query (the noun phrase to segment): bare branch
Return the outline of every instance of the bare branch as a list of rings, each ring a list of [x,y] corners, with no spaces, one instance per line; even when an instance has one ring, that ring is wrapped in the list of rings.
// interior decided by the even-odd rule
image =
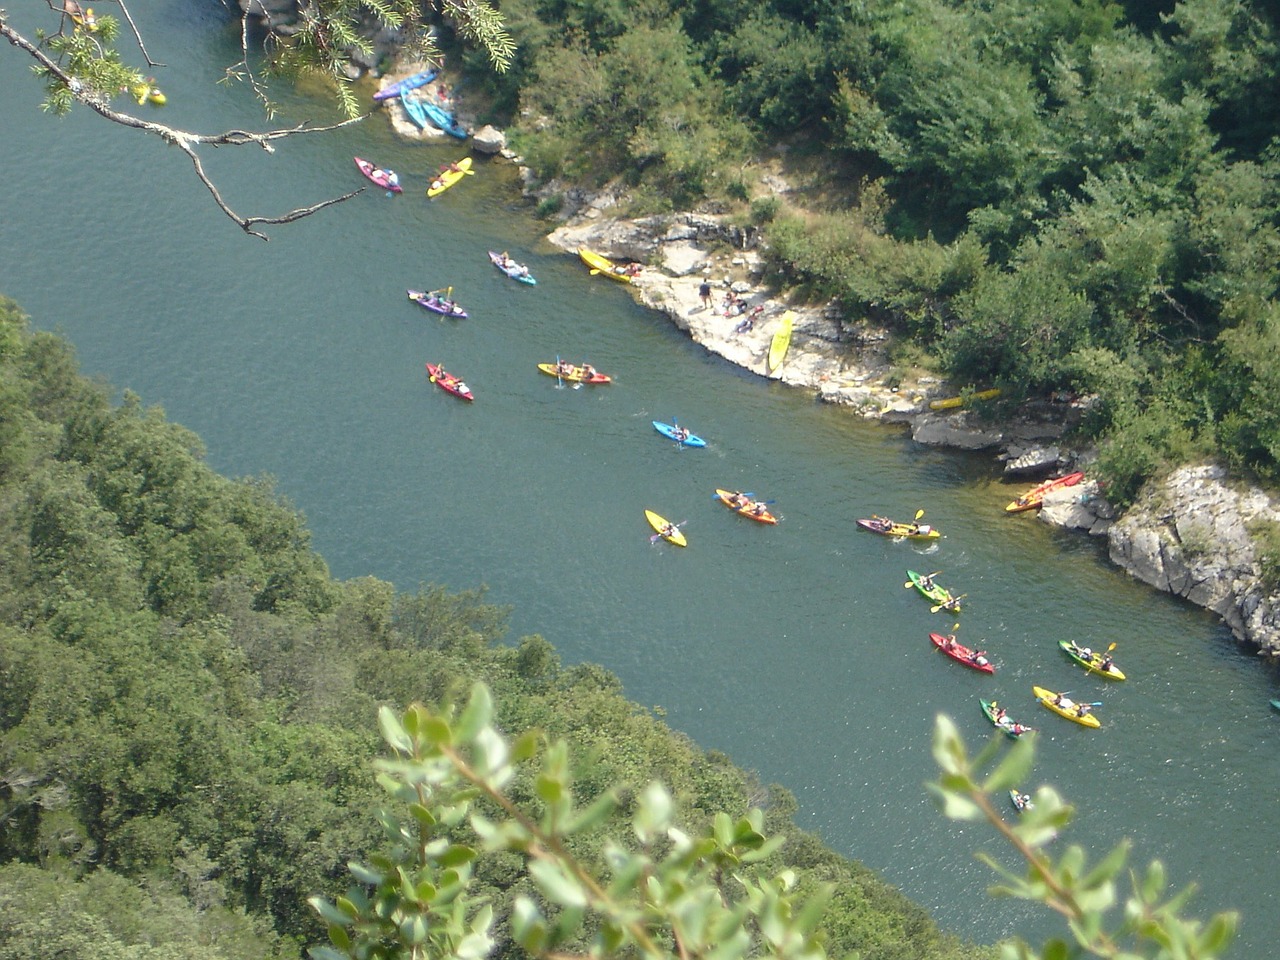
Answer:
[[[274,217],[243,216],[235,212],[224,200],[205,172],[196,148],[205,145],[211,146],[256,144],[268,152],[274,152],[273,141],[303,133],[320,133],[335,130],[364,120],[368,113],[325,126],[313,127],[306,122],[292,128],[257,132],[234,130],[212,135],[192,133],[115,110],[101,92],[84,87],[82,82],[68,74],[53,60],[24,36],[8,25],[0,13],[0,35],[12,44],[27,53],[54,77],[66,86],[76,100],[112,122],[158,136],[167,143],[176,146],[189,156],[193,163],[197,176],[210,192],[219,208],[248,234],[267,240],[268,236],[253,228],[260,224],[280,224],[292,222],[358,195],[364,188]]]
[[[153,67],[166,65],[153,60],[146,49],[140,33],[128,9],[123,0],[117,0],[125,18],[129,24],[134,35],[139,48],[146,59],[149,66]]]

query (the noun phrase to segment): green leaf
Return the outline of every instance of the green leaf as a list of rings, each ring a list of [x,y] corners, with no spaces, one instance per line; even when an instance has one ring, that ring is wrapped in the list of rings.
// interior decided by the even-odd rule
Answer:
[[[379,709],[378,717],[380,729],[384,739],[390,747],[402,753],[411,754],[413,747],[412,742],[400,721],[389,707],[384,706]]]
[[[312,960],[350,960],[349,955],[345,953],[328,946],[316,946],[309,948],[308,953]]]
[[[611,816],[617,807],[617,798],[612,790],[602,794],[586,808],[576,813],[566,825],[562,828],[562,832],[567,835],[594,828]]]
[[[587,903],[586,895],[579,883],[562,872],[558,863],[553,863],[543,860],[534,860],[529,865],[529,872],[545,896],[554,903],[567,907],[585,907]]]
[[[983,790],[988,793],[998,793],[1017,786],[1025,781],[1029,776],[1034,763],[1034,745],[1029,738],[1016,741],[982,785]]]
[[[1213,916],[1204,932],[1200,935],[1200,946],[1206,955],[1216,955],[1225,950],[1235,938],[1239,917],[1236,912],[1224,912]]]
[[[454,733],[447,721],[442,717],[435,715],[431,715],[424,718],[420,725],[420,731],[424,740],[432,746],[452,745]]]
[[[644,790],[638,799],[637,809],[633,821],[633,828],[641,841],[645,843],[651,842],[654,836],[665,831],[669,825],[672,809],[672,800],[665,787],[656,781],[652,781]]]
[[[950,819],[970,821],[982,819],[984,815],[980,807],[969,798],[955,791],[943,789],[935,784],[926,784],[927,789],[935,796],[935,802],[944,816]]]
[[[944,773],[963,776],[967,781],[968,777],[968,763],[964,746],[954,722],[946,714],[939,714],[935,721],[932,750],[935,761]]]
[[[417,945],[426,941],[429,931],[426,917],[416,914],[407,918],[399,924],[399,933],[402,940],[411,945]]]
[[[1105,858],[1092,868],[1082,881],[1082,885],[1087,888],[1112,880],[1126,864],[1131,846],[1129,840],[1123,840],[1109,852]]]
[[[487,686],[482,683],[477,683],[471,689],[471,694],[467,704],[457,722],[454,732],[458,743],[470,743],[475,739],[479,732],[490,724],[493,714],[493,705],[492,696]]]
[[[353,922],[353,918],[322,897],[314,896],[307,901],[324,922],[345,927]]]

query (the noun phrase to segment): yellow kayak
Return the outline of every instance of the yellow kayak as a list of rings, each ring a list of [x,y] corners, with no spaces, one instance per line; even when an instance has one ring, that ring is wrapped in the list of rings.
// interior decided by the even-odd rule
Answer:
[[[788,310],[782,317],[780,327],[774,334],[771,342],[768,360],[768,369],[770,373],[775,372],[783,362],[791,340],[795,315],[793,311]]]
[[[1088,705],[1077,703],[1050,690],[1037,686],[1033,686],[1033,693],[1042,705],[1048,709],[1067,719],[1084,726],[1092,728],[1099,728],[1101,724],[1097,717],[1088,712],[1080,713],[1089,709]]]
[[[591,268],[592,274],[604,275],[621,283],[631,283],[634,275],[632,268],[617,264],[600,254],[585,248],[579,248],[578,253],[582,261]]]
[[[953,397],[929,402],[930,409],[936,410],[955,409],[965,406],[968,401],[963,397]],[[992,399],[1000,395],[1001,391],[997,388],[976,392],[972,396],[971,400],[983,400]]]
[[[427,191],[427,197],[433,198],[448,189],[466,176],[471,173],[472,159],[467,156],[452,165],[452,168],[440,172],[430,185]]]
[[[652,539],[656,540],[660,536],[672,543],[681,547],[687,546],[687,540],[676,524],[671,523],[653,511],[645,509],[645,515],[650,525],[657,533]]]

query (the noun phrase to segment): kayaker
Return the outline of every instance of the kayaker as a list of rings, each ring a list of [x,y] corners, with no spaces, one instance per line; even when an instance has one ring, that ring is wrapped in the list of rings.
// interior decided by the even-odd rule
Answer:
[[[584,362],[581,368],[581,376],[583,380],[588,380],[596,376],[597,372],[593,366]],[[527,268],[525,271],[527,275]]]
[[[751,512],[755,517],[763,516],[766,512],[766,504],[762,502],[758,501],[755,502]]]
[[[1004,725],[1007,718],[1007,712],[1004,707],[999,707],[994,710],[993,716],[996,723],[1000,725]]]
[[[1091,707],[1085,703],[1080,703],[1076,705],[1076,713],[1078,717],[1085,718],[1091,711]]]
[[[985,666],[989,664],[985,651],[977,651],[972,654],[971,661],[978,666]]]
[[[677,531],[677,526],[669,522],[664,524],[661,531],[662,536],[669,538],[674,537]]]
[[[740,490],[731,495],[730,500],[731,505],[739,509],[744,508],[750,503],[749,498],[744,495]]]
[[[1110,655],[1103,654],[1098,668],[1104,672],[1110,672],[1114,666],[1114,662]]]
[[[928,590],[932,588],[935,574],[929,574],[920,577],[920,585],[924,590]]]

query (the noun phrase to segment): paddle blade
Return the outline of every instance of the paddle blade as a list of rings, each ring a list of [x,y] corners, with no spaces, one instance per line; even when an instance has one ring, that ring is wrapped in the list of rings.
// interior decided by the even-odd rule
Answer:
[[[922,518],[925,512],[926,511],[922,508],[916,512],[914,519],[918,521],[918,520]]]

